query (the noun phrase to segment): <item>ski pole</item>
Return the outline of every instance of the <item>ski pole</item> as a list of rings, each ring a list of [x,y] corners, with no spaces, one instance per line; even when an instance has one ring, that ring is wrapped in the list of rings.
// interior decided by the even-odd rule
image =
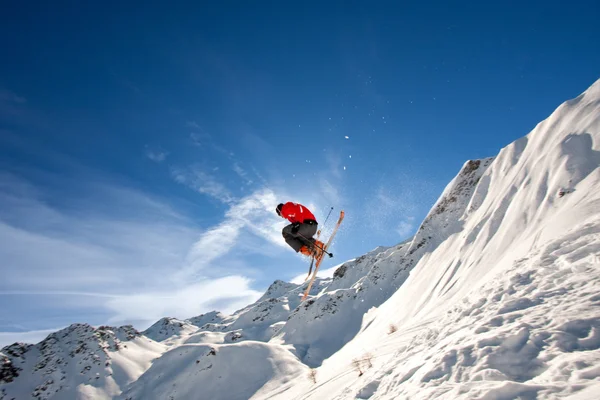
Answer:
[[[323,224],[323,228],[325,226],[334,208],[333,205],[330,209],[328,214]],[[330,258],[333,257],[333,254],[326,251],[322,248],[321,247],[316,245],[313,243],[314,246],[322,250],[329,255]],[[319,238],[321,233],[321,229],[320,228],[317,234],[317,239]],[[304,237],[306,239],[303,235],[300,236]]]
[[[323,224],[324,227],[325,225],[326,224],[328,219],[329,219],[330,214],[331,216],[331,212],[332,212],[334,207],[331,207],[329,212],[326,218],[324,223]]]
[[[323,227],[325,226],[334,207],[331,207],[329,212],[326,218],[324,224],[323,222]],[[322,229],[319,229],[317,233],[317,241],[320,237]]]

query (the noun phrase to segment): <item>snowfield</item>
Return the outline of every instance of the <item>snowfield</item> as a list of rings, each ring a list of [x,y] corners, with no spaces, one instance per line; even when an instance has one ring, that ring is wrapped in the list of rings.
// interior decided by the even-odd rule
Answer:
[[[317,279],[308,300],[301,304],[299,297],[306,285],[275,281],[258,301],[231,315],[214,312],[182,321],[166,317],[141,334],[130,327],[112,328],[77,324],[53,334],[37,345],[14,344],[0,351],[0,399],[208,399],[555,399],[592,400],[600,397],[600,80],[584,93],[562,105],[528,135],[503,148],[496,157],[467,161],[439,198],[413,238],[390,248],[381,247],[339,266],[331,277]]]

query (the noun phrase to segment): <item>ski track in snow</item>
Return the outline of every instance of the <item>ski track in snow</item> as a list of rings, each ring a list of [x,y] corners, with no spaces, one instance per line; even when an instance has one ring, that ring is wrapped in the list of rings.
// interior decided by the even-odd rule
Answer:
[[[140,334],[131,327],[111,328],[77,324],[55,333],[36,345],[15,344],[0,350],[0,400],[28,398],[47,399],[286,399],[524,399],[556,399],[589,400],[600,398],[600,136],[600,80],[580,96],[565,103],[528,135],[503,148],[496,157],[467,161],[440,196],[414,237],[393,247],[381,247],[340,265],[331,278],[317,278],[307,301],[299,302],[306,285],[275,281],[258,301],[228,316],[215,311],[185,320],[165,317]]]

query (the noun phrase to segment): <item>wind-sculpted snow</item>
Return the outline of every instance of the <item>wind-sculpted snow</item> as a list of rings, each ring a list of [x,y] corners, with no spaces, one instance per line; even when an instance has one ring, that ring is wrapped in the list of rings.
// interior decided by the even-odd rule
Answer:
[[[381,363],[367,380],[378,382],[377,393],[383,398],[457,399],[538,398],[551,398],[567,396],[590,385],[596,385],[599,389],[600,366],[600,296],[596,290],[600,285],[599,266],[593,256],[577,250],[595,242],[595,251],[600,251],[600,218],[596,217],[584,225],[574,227],[571,231],[523,259],[516,260],[511,267],[494,277],[477,291],[449,309],[435,322],[416,330],[414,334],[392,333],[386,346],[382,346]]]

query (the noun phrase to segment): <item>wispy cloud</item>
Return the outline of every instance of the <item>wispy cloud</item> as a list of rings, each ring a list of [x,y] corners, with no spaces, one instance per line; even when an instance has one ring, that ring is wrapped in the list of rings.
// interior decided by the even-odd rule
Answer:
[[[274,209],[278,203],[276,194],[272,190],[266,189],[255,191],[252,195],[246,197],[228,211],[226,215],[229,219],[242,221],[245,227],[255,234],[259,236],[273,244],[280,245],[282,244],[280,229],[278,227],[282,220],[275,216]]]
[[[414,233],[416,227],[415,226],[415,219],[414,217],[408,216],[406,219],[400,222],[398,227],[396,230],[398,234],[401,238],[405,238]]]
[[[191,120],[189,121],[187,121],[185,125],[186,127],[194,129],[201,129],[200,125],[195,121]]]
[[[28,182],[13,175],[0,175],[0,232],[3,239],[0,243],[0,257],[3,261],[1,268],[3,278],[0,283],[0,290],[53,290],[98,291],[98,285],[108,285],[115,290],[128,286],[126,279],[130,274],[134,277],[142,269],[148,273],[144,277],[150,278],[154,274],[180,265],[188,248],[199,234],[199,230],[165,205],[131,189],[110,187],[100,183],[93,192],[94,203],[81,199],[71,202],[67,210],[60,210],[50,206],[43,198],[50,196]]]
[[[261,190],[233,203],[225,215],[225,219],[217,226],[204,232],[196,243],[191,248],[186,258],[186,266],[175,275],[178,280],[185,281],[199,276],[206,271],[203,270],[215,260],[227,254],[238,244],[238,240],[241,235],[255,235],[275,245],[284,246],[281,236],[279,222],[272,211],[277,203],[275,195],[271,190]]]
[[[192,167],[182,168],[174,167],[171,171],[172,175],[176,182],[186,185],[196,191],[214,198],[224,203],[229,204],[233,202],[234,198],[230,191],[212,175],[199,167]]]
[[[253,173],[263,185],[267,185],[267,181],[256,168],[257,167],[252,166],[251,168]]]
[[[133,321],[148,321],[166,315],[189,317],[209,310],[204,308],[217,306],[226,312],[252,301],[261,295],[250,287],[252,281],[248,278],[211,264],[220,257],[229,255],[231,264],[245,265],[230,258],[240,244],[239,237],[249,235],[278,244],[282,242],[271,211],[275,195],[267,192],[258,192],[241,200],[232,202],[221,223],[204,231],[160,201],[129,188],[99,184],[91,197],[96,204],[74,202],[64,209],[53,208],[45,200],[50,195],[21,177],[5,173],[0,175],[0,256],[1,262],[0,296],[26,296],[43,301],[49,297],[78,300],[61,302],[75,308],[79,304],[113,313],[111,320],[126,323]],[[5,333],[1,334],[6,341],[25,340],[28,336],[23,333]],[[15,325],[23,322],[9,319],[0,310],[0,318]],[[35,320],[35,315],[18,315],[22,318]],[[207,266],[211,267],[209,277],[204,273]],[[121,214],[121,210],[129,210],[125,219]]]
[[[242,220],[229,219],[203,233],[199,240],[194,244],[188,254],[185,268],[179,271],[177,278],[183,281],[199,277],[195,273],[201,273],[203,269],[216,259],[227,254],[230,249],[236,244],[240,231],[243,226]]]
[[[160,163],[164,161],[167,157],[169,154],[168,152],[158,149],[152,149],[148,146],[146,146],[145,149],[145,154],[147,158],[155,162]]]
[[[248,172],[243,169],[239,164],[238,162],[234,162],[232,166],[232,170],[244,181],[246,185],[252,185],[254,182],[249,176]]]
[[[8,295],[37,296],[64,296],[87,297],[110,298],[117,298],[122,296],[116,294],[106,293],[91,292],[71,291],[44,291],[36,290],[38,291],[20,290],[4,290],[0,291],[0,295]]]
[[[27,99],[14,93],[14,92],[4,89],[0,89],[0,103],[10,103],[23,104],[27,102]]]
[[[6,89],[0,88],[0,116],[4,115],[7,116],[14,117],[20,115],[23,111],[23,107],[27,101],[26,98]]]
[[[172,316],[183,319],[199,314],[210,307],[214,307],[226,313],[230,313],[237,310],[241,304],[246,305],[258,299],[263,294],[250,288],[251,281],[247,278],[240,276],[230,276],[221,278],[201,281],[173,290],[155,291],[112,298],[107,302],[107,306],[115,312],[109,323],[114,324],[120,324],[130,320],[139,319],[142,315],[150,324],[165,316]]]
[[[227,168],[212,167],[213,172],[218,169],[225,170],[231,170],[239,177],[242,183],[241,190],[246,191],[248,187],[256,183],[257,181],[263,184],[267,182],[253,165],[248,165],[237,157],[234,152],[218,143],[211,135],[207,133],[193,121],[187,121],[186,126],[193,127],[197,130],[188,134],[193,145],[197,146],[202,151],[205,158],[221,163],[228,163]],[[256,147],[264,147],[264,141],[256,136],[243,131],[241,134],[242,137],[252,142],[253,153],[256,153]],[[187,169],[197,171],[198,167],[177,168],[178,176]],[[206,175],[206,167],[202,172]]]

